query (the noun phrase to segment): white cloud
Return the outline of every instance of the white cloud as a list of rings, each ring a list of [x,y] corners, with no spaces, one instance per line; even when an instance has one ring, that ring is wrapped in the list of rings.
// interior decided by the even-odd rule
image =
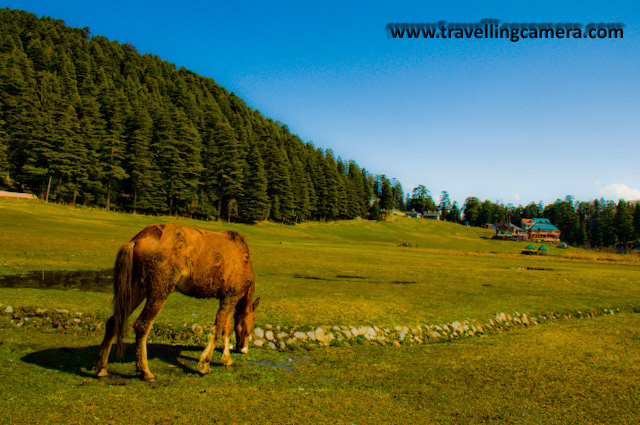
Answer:
[[[614,198],[628,200],[640,200],[640,189],[634,189],[627,186],[623,184],[610,184],[603,188],[600,192],[602,196],[610,198]]]
[[[517,193],[515,193],[514,195],[514,199],[517,203],[518,202],[522,199],[520,195]]]

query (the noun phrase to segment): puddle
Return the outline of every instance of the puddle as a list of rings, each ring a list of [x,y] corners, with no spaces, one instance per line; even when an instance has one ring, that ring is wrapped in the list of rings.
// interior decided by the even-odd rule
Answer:
[[[248,361],[247,363],[251,365],[255,365],[263,367],[271,367],[275,368],[282,369],[288,372],[293,372],[294,370],[294,366],[290,361],[286,363],[282,363],[280,364],[272,362],[268,360],[261,360],[259,361]]]
[[[416,281],[403,280],[383,281],[376,281],[370,280],[371,278],[363,276],[351,275],[336,275],[336,279],[313,276],[297,274],[294,274],[294,278],[298,279],[302,279],[322,281],[340,281],[345,282],[349,280],[358,280],[369,283],[378,284],[401,284],[405,285],[410,284],[417,284],[421,282]]]
[[[333,279],[325,278],[313,276],[309,276],[297,274],[294,274],[294,278],[299,279],[315,280],[324,281],[331,281],[335,279]]]
[[[515,270],[524,270],[543,271],[553,271],[553,269],[547,268],[526,267],[525,267],[509,267],[506,269]]]
[[[263,359],[263,360],[250,361],[246,362],[251,365],[256,365],[262,367],[267,367],[281,369],[285,370],[288,372],[295,372],[295,368],[299,366],[309,362],[310,356],[305,354],[303,357],[293,356],[289,358],[284,359],[280,362],[277,363],[272,361]]]
[[[98,271],[48,271],[32,272],[18,275],[8,276],[0,276],[0,287],[7,288],[27,288],[50,289],[77,289],[89,292],[102,292],[111,293],[113,290],[113,269]]]

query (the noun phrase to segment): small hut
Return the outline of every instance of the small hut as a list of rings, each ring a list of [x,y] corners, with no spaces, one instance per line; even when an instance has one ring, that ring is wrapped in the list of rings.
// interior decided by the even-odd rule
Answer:
[[[426,219],[433,219],[438,220],[440,217],[440,213],[437,211],[425,211],[422,213],[422,217]]]
[[[535,246],[531,244],[528,244],[521,253],[527,255],[536,255],[537,253]]]
[[[543,245],[538,248],[538,254],[540,255],[544,255],[548,254],[548,248],[547,248]]]

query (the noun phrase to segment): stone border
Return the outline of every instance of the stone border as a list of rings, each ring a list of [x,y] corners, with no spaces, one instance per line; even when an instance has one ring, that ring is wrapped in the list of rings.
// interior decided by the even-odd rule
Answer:
[[[396,346],[432,343],[472,337],[481,337],[502,332],[513,329],[540,325],[558,320],[588,318],[614,314],[622,312],[619,308],[609,308],[601,310],[594,310],[585,312],[579,311],[571,313],[542,313],[537,315],[523,314],[516,312],[512,314],[498,313],[487,321],[482,323],[467,320],[435,325],[379,327],[375,326],[346,326],[318,327],[312,330],[285,329],[278,326],[267,325],[255,328],[252,335],[252,345],[256,347],[262,347],[274,350],[285,350],[289,348],[311,348],[315,346],[338,346],[362,344],[392,345]]]
[[[422,344],[474,337],[481,337],[514,329],[540,325],[560,320],[589,318],[620,313],[621,308],[607,308],[600,310],[581,311],[560,313],[553,312],[534,315],[517,313],[509,314],[501,312],[484,322],[466,320],[434,325],[380,327],[370,326],[288,327],[266,325],[255,327],[251,336],[251,346],[258,348],[285,351],[300,349],[311,349],[328,346],[369,345],[397,346]],[[77,334],[82,333],[94,334],[101,333],[105,323],[105,318],[70,311],[66,309],[18,308],[0,304],[0,317],[19,327],[46,327],[62,332]],[[189,324],[185,323],[180,326],[173,324],[154,324],[149,337],[149,342],[182,343],[198,345],[206,345],[208,329],[212,328],[213,323],[201,324]],[[640,312],[640,309],[631,307],[628,312]]]

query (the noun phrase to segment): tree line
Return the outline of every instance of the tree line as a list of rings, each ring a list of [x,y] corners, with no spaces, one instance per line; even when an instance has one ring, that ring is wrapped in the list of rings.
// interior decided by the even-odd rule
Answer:
[[[497,203],[487,200],[481,201],[476,197],[467,197],[461,210],[456,203],[451,203],[449,195],[446,191],[441,192],[438,204],[434,200],[425,185],[419,185],[406,198],[404,205],[407,210],[414,210],[421,213],[428,211],[438,211],[440,220],[480,227],[489,224],[508,222],[521,226],[522,219],[547,218],[561,230],[561,239],[569,244],[586,247],[640,247],[640,201],[627,201],[620,199],[617,203],[601,199],[590,201],[577,201],[571,196],[557,200],[553,203],[546,205],[530,202],[527,206]],[[396,208],[402,208],[402,204],[396,204]]]
[[[290,132],[285,124],[266,118],[212,80],[175,66],[153,55],[140,55],[133,46],[90,35],[90,30],[67,27],[62,21],[44,17],[40,19],[28,12],[2,9],[0,15],[0,187],[31,192],[51,201],[89,205],[155,214],[175,214],[201,218],[252,221],[268,219],[288,223],[310,220],[328,220],[360,217],[379,218],[389,212],[388,189],[396,198],[399,184],[383,176],[372,175],[355,162],[335,158],[332,151],[316,148]]]
[[[545,206],[541,203],[530,203],[525,206],[504,205],[487,201],[480,202],[476,197],[467,197],[463,210],[464,220],[471,225],[480,226],[486,223],[496,223],[508,221],[521,226],[521,219],[541,217],[547,218],[557,227],[561,230],[561,239],[569,244],[587,247],[628,247],[631,242],[637,242],[640,238],[640,202],[620,199],[618,203],[601,199],[577,202],[571,195]]]

